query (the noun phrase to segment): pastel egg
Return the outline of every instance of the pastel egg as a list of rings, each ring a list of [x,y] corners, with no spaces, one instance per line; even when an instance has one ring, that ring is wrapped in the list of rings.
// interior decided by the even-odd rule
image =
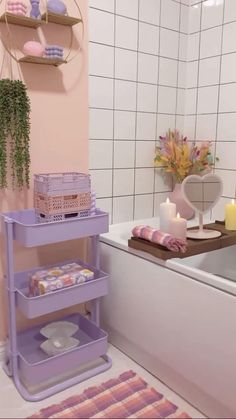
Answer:
[[[64,14],[64,16],[67,12],[67,8],[65,4],[60,0],[48,0],[47,4],[47,8],[49,12],[61,14]]]
[[[44,52],[44,48],[41,44],[41,43],[34,41],[29,41],[25,43],[23,47],[23,51],[25,55],[38,56],[38,57],[43,56]]]

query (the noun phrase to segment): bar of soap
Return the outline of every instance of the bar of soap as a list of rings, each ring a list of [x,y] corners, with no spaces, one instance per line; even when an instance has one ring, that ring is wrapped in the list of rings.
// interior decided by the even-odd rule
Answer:
[[[61,338],[60,340],[58,339],[53,339],[52,341],[53,345],[57,348],[61,348],[65,346],[62,342]]]
[[[34,41],[29,41],[24,44],[23,49],[24,54],[34,56],[40,57],[43,56],[44,52],[44,48],[41,44],[41,43]]]

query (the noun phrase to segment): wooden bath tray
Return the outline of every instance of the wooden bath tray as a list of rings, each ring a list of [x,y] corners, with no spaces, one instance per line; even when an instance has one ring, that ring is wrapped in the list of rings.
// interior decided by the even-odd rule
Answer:
[[[187,252],[183,254],[174,252],[164,248],[158,244],[152,243],[143,239],[132,237],[128,242],[129,247],[149,253],[154,256],[164,260],[167,260],[173,258],[185,258],[191,256],[216,250],[234,245],[236,245],[236,231],[230,231],[226,230],[224,222],[217,221],[214,223],[204,225],[205,228],[210,229],[216,230],[221,232],[222,236],[218,238],[206,240],[198,240],[188,239],[187,242],[188,248]],[[189,230],[197,228],[195,226]]]

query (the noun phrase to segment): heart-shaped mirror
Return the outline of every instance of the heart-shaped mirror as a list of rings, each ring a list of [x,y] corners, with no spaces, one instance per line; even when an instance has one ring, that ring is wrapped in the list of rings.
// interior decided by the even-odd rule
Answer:
[[[207,212],[216,205],[219,199],[222,194],[223,187],[221,178],[214,174],[208,174],[202,177],[197,175],[192,175],[187,177],[183,182],[182,187],[182,191],[185,199],[192,208],[198,212],[202,214]]]

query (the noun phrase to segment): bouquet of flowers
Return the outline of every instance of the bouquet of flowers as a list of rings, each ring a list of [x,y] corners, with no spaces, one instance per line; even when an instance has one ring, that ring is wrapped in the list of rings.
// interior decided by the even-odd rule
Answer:
[[[183,137],[177,129],[173,131],[169,130],[164,137],[160,137],[160,145],[156,147],[156,153],[154,161],[156,167],[163,167],[166,173],[170,173],[174,176],[177,183],[181,183],[188,175],[195,174],[200,174],[204,172],[209,172],[214,165],[213,157],[210,149],[211,147],[211,142],[209,141],[198,143],[189,143],[187,137]]]

